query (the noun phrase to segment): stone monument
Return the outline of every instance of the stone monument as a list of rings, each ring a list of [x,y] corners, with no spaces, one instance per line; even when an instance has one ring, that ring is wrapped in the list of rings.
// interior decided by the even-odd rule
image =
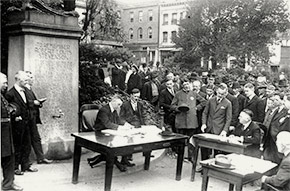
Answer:
[[[16,72],[20,70],[31,71],[35,77],[35,82],[33,88],[38,98],[42,98],[46,97],[47,99],[40,111],[43,124],[38,126],[39,131],[42,138],[43,149],[47,157],[53,159],[62,159],[71,157],[73,150],[73,139],[70,133],[77,132],[78,128],[79,93],[78,94],[79,64],[79,39],[81,35],[81,31],[78,25],[78,18],[74,16],[70,16],[63,13],[59,13],[34,0],[30,5],[10,13],[10,21],[7,27],[9,31],[8,80],[11,87],[14,83],[14,77]]]

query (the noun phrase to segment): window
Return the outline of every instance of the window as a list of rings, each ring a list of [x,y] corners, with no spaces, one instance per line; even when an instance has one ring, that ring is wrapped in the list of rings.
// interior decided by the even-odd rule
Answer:
[[[172,31],[171,34],[171,42],[173,42],[173,40],[176,36],[177,35],[176,31]]]
[[[183,12],[180,12],[180,20],[182,20],[184,15]]]
[[[130,12],[130,22],[134,22],[134,12]]]
[[[150,26],[148,29],[148,38],[151,39],[152,39],[152,28]]]
[[[139,11],[139,22],[142,22],[143,20],[143,11]]]
[[[131,27],[129,30],[129,35],[130,39],[133,39],[133,29]]]
[[[153,21],[153,12],[154,11],[150,10],[148,12],[148,19],[149,21]]]
[[[163,32],[163,41],[165,44],[168,40],[168,32]]]
[[[172,13],[172,18],[171,23],[172,25],[176,25],[177,23],[177,13]]]
[[[142,39],[143,37],[143,32],[142,28],[139,28],[138,31],[138,35],[139,39]]]
[[[164,14],[163,17],[163,25],[168,25],[168,14]]]

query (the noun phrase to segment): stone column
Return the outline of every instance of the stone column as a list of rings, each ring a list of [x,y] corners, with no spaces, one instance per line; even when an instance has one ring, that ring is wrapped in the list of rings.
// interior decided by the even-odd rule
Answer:
[[[48,158],[59,159],[68,158],[72,155],[73,149],[73,140],[71,136],[71,132],[77,132],[78,128],[79,93],[78,92],[79,70],[79,40],[81,31],[78,25],[78,20],[76,17],[56,15],[49,14],[34,10],[28,10],[30,11],[14,12],[10,14],[10,22],[7,27],[9,31],[9,45],[8,68],[8,82],[11,87],[14,83],[14,76],[16,71],[23,70],[27,70],[32,72],[35,77],[35,81],[33,89],[38,98],[46,97],[47,99],[40,111],[42,123],[38,128],[40,133],[45,154]]]

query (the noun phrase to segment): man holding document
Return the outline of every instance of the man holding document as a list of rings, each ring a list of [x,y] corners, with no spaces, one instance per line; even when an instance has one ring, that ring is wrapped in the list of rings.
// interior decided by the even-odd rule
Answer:
[[[118,96],[114,95],[108,104],[104,106],[99,110],[94,127],[95,131],[101,131],[107,129],[111,129],[115,130],[122,129],[131,129],[135,127],[131,125],[124,120],[121,119],[118,113],[120,110],[121,106],[123,103],[121,99]],[[106,160],[105,156],[101,154],[102,155],[96,156],[94,160],[90,162],[90,166],[95,165],[101,162]],[[123,172],[127,171],[127,169],[126,165],[121,164],[116,157],[115,160],[115,164],[120,171]]]

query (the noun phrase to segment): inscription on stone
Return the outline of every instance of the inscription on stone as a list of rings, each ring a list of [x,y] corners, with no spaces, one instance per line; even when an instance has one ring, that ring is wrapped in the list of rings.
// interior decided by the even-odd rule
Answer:
[[[47,43],[43,42],[36,42],[35,48],[35,52],[38,54],[39,58],[43,59],[56,60],[65,61],[70,59],[72,55],[71,49],[70,45],[64,44]]]

